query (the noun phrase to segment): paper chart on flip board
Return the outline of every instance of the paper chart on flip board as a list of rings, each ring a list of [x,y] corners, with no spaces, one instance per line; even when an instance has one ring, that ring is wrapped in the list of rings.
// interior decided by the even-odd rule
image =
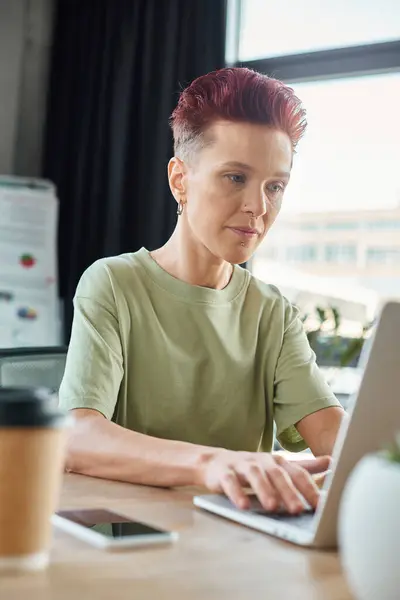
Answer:
[[[57,278],[57,237],[58,203],[55,192],[55,187],[49,182],[41,180],[0,176],[0,348],[55,345],[59,343],[58,283]]]

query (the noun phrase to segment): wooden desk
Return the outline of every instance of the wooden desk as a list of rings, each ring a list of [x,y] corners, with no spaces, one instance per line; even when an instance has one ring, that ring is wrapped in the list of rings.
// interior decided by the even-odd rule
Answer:
[[[133,518],[180,532],[180,540],[171,546],[114,553],[99,550],[61,531],[55,531],[50,567],[47,572],[31,575],[0,577],[0,600],[224,600],[252,600],[258,598],[265,600],[293,599],[300,600],[348,600],[352,599],[342,574],[337,554],[302,549],[193,508],[192,503],[193,489],[163,490],[110,482],[73,475],[66,475],[60,504],[63,508],[94,507],[108,507]]]

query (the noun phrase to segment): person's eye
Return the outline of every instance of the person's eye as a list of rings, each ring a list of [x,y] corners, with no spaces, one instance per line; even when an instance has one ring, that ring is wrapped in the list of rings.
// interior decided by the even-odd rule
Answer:
[[[232,183],[237,184],[244,184],[246,180],[245,176],[241,174],[228,174],[227,177]]]
[[[279,182],[275,182],[273,183],[268,185],[267,187],[268,191],[274,193],[272,194],[276,194],[283,193],[285,189],[285,185]]]

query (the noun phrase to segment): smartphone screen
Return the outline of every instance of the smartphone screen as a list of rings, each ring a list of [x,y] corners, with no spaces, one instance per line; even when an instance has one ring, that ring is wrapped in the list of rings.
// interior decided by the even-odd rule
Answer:
[[[126,537],[162,535],[169,535],[169,532],[149,526],[140,522],[132,521],[121,515],[115,513],[106,509],[82,509],[78,510],[70,510],[58,511],[57,515],[63,518],[99,533],[113,539],[120,539]]]

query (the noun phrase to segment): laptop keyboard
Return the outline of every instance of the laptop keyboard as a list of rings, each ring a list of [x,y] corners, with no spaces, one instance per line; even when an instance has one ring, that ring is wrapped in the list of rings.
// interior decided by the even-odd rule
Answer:
[[[216,495],[208,495],[213,504],[228,509],[233,509],[240,512],[251,513],[255,515],[264,516],[270,519],[286,523],[302,529],[313,530],[315,526],[315,510],[306,504],[304,512],[296,515],[287,512],[287,510],[283,507],[274,512],[265,510],[255,496],[250,496],[250,508],[243,511],[239,510],[226,496],[214,494]]]
[[[303,529],[310,529],[314,527],[314,512],[305,512],[297,515],[293,515],[289,513],[282,512],[280,513],[276,513],[256,511],[249,511],[255,514],[264,515],[270,519],[283,522],[292,524],[296,526]]]
[[[283,507],[274,512],[265,510],[256,498],[252,498],[250,508],[248,509],[251,513],[267,517],[274,520],[289,523],[301,528],[308,529],[312,528],[314,525],[315,510],[307,505],[303,513],[297,514],[291,514]]]

